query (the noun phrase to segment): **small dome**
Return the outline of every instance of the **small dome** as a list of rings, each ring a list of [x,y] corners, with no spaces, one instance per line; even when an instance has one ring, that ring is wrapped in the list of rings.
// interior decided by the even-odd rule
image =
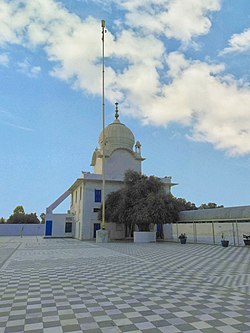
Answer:
[[[134,142],[135,144],[135,139],[133,134],[130,129],[120,122],[119,119],[115,119],[113,123],[109,124],[105,129],[105,134],[107,145],[106,143],[106,148],[111,150],[119,148],[125,148],[131,150],[133,150]],[[99,137],[99,143],[101,147],[102,145],[103,137],[103,133],[102,131]]]

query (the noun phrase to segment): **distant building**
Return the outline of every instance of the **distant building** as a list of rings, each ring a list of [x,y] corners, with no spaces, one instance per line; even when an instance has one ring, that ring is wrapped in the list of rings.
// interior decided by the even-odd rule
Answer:
[[[99,147],[93,152],[91,164],[94,169],[94,173],[83,172],[80,178],[75,181],[66,192],[62,194],[59,198],[46,209],[46,216],[45,237],[72,237],[83,240],[95,239],[96,232],[100,227],[100,222],[97,218],[102,202],[102,180],[103,134],[101,133],[99,137]],[[141,164],[144,159],[141,154],[141,145],[139,141],[135,141],[134,136],[130,129],[120,122],[117,103],[116,104],[115,120],[105,128],[105,136],[106,140],[105,149],[105,194],[119,190],[123,184],[124,174],[128,169],[141,172],[142,168]],[[125,225],[112,223],[106,223],[106,227],[109,231],[109,235],[110,239],[124,239],[126,235]],[[71,195],[71,203],[68,213],[64,214],[54,214],[53,210],[64,200]],[[161,179],[165,186],[166,193],[170,193],[171,187],[177,184],[171,182],[171,177],[165,177]],[[165,233],[165,237],[170,236],[168,227],[164,225]]]
[[[177,222],[176,234],[182,232],[189,233],[189,238],[193,238],[194,242],[206,242],[215,244],[221,241],[222,236],[230,240],[231,244],[236,245],[243,245],[243,235],[245,234],[250,235],[250,206],[238,206],[236,207],[215,208],[184,211],[179,213],[179,219]]]

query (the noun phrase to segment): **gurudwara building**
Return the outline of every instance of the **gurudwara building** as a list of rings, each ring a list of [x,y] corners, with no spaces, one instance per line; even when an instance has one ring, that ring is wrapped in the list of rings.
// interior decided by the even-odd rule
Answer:
[[[98,221],[98,213],[101,207],[102,201],[102,178],[103,136],[102,132],[99,137],[99,148],[95,149],[92,156],[91,165],[94,168],[93,173],[87,172],[82,172],[82,175],[54,202],[46,209],[46,216],[45,237],[72,237],[83,240],[95,239],[96,235],[96,231],[100,228],[100,221]],[[142,163],[145,159],[142,157],[141,146],[140,142],[135,140],[134,136],[130,129],[120,122],[118,111],[118,103],[116,103],[115,120],[105,128],[105,195],[120,189],[123,185],[124,173],[128,170],[136,171],[140,173],[142,169]],[[106,229],[108,230],[110,239],[123,239],[128,235],[124,225],[112,223],[106,223]],[[69,195],[71,198],[70,208],[66,214],[54,214],[53,210],[65,200]],[[172,183],[171,177],[160,178],[164,184],[166,192],[170,193],[171,187],[176,184]],[[165,225],[163,230],[165,238],[171,237],[171,230],[170,226]]]

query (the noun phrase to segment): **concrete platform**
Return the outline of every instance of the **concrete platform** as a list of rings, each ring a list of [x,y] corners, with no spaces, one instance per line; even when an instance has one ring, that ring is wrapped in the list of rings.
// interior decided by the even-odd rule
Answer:
[[[83,242],[71,239],[45,239],[34,237],[0,237],[0,333],[23,332],[36,333],[89,332],[87,333],[138,332],[156,333],[161,332],[172,333],[183,332],[187,333],[250,332],[250,247],[235,247],[223,248],[219,246],[195,244],[161,243],[138,244],[122,242],[108,243]]]

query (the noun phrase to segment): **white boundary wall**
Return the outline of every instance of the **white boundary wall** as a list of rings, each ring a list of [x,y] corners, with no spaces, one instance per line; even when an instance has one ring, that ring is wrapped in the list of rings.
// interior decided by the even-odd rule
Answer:
[[[156,232],[146,232],[140,231],[138,232],[134,232],[134,243],[143,243],[156,242]]]
[[[0,236],[20,236],[22,230],[22,235],[25,236],[42,236],[44,235],[44,231],[45,225],[43,224],[0,224]]]

